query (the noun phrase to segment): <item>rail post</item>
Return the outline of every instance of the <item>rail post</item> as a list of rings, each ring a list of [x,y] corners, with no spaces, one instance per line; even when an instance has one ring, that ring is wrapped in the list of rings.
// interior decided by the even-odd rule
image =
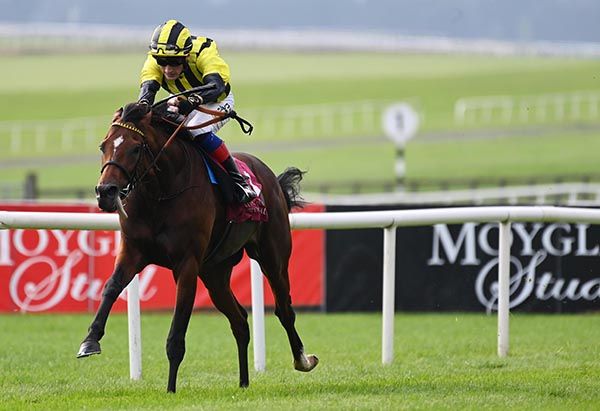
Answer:
[[[498,356],[502,358],[507,357],[509,348],[509,300],[510,278],[510,245],[511,223],[509,221],[499,223],[499,259],[498,274],[499,278],[498,283]]]
[[[127,288],[127,301],[129,340],[130,378],[133,380],[140,380],[142,376],[142,358],[141,335],[140,305],[139,292],[139,273],[132,280]]]
[[[251,285],[252,307],[252,318],[253,340],[254,364],[255,370],[259,372],[264,372],[266,368],[265,340],[264,311],[264,301],[263,278],[260,266],[257,261],[251,259]]]
[[[393,360],[394,317],[395,299],[395,267],[396,245],[396,226],[384,228],[383,263],[383,275],[382,328],[382,362],[384,365],[391,364]]]

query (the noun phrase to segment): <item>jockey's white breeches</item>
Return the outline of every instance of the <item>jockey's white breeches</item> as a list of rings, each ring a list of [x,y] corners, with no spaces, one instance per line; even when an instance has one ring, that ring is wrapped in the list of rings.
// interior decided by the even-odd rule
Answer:
[[[234,97],[231,91],[222,101],[213,103],[204,104],[202,107],[212,110],[223,112],[231,112],[234,108]],[[195,110],[189,115],[186,125],[191,126],[198,125],[213,119],[214,116]],[[231,119],[227,118],[219,122],[191,131],[194,136],[210,132],[217,133],[224,124]]]

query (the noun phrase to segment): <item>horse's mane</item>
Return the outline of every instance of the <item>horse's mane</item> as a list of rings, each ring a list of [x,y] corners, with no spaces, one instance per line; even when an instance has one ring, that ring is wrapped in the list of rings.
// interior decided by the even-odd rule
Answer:
[[[147,114],[147,110],[146,106],[140,104],[133,102],[135,103],[130,103],[124,106],[121,116],[121,121],[126,122],[130,122],[136,124]]]

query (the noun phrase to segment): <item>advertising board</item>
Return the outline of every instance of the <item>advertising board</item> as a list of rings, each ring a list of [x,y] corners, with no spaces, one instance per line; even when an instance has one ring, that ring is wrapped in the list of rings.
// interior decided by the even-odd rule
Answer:
[[[71,312],[94,311],[100,302],[104,284],[111,274],[120,238],[119,231],[47,230],[14,229],[10,230],[0,230],[0,312]],[[321,307],[323,295],[324,235],[323,230],[294,230],[292,255],[289,268],[292,300],[295,306]],[[175,305],[175,286],[171,271],[151,264],[140,273],[140,299],[142,309],[169,310]],[[242,305],[251,306],[250,277],[250,265],[248,257],[244,256],[243,260],[232,270],[231,285],[234,293]],[[86,205],[0,204],[0,209],[8,211],[72,212],[97,212],[96,206]],[[205,288],[199,280],[195,308],[211,308],[212,304]],[[126,311],[126,293],[123,292],[113,307],[114,311]],[[265,305],[273,306],[273,297],[265,280]],[[303,211],[322,211],[322,206],[312,205]]]
[[[414,311],[496,311],[498,300],[498,223],[466,223],[453,225],[439,224],[434,226],[398,228],[396,242],[396,309]],[[600,309],[600,227],[587,224],[539,223],[513,223],[511,229],[512,238],[510,268],[510,310],[542,312],[574,312]],[[382,294],[383,234],[381,229],[362,230],[331,230],[327,232],[326,249],[327,259],[326,310],[331,311],[381,310]],[[402,207],[328,207],[328,211],[348,211],[398,209]]]

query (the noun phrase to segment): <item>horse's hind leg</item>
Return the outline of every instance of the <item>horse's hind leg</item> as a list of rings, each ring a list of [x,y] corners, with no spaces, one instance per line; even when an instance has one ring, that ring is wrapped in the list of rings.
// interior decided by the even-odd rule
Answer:
[[[304,352],[304,347],[295,327],[295,313],[292,307],[291,301],[288,268],[289,258],[291,254],[291,240],[287,239],[283,242],[278,235],[279,240],[275,240],[274,236],[266,235],[262,235],[258,250],[254,250],[250,246],[247,250],[250,256],[254,259],[258,261],[264,274],[267,278],[275,298],[275,313],[287,333],[294,360],[294,366],[296,370],[306,372],[311,371],[318,363],[318,358],[314,355],[306,355]]]
[[[232,267],[231,262],[227,261],[218,266],[210,269],[207,273],[201,277],[208,291],[212,301],[216,308],[226,316],[230,323],[231,329],[236,341],[238,351],[239,373],[239,387],[247,387],[249,384],[248,359],[248,347],[250,339],[250,334],[246,311],[239,303],[232,292],[230,285],[230,278]]]

